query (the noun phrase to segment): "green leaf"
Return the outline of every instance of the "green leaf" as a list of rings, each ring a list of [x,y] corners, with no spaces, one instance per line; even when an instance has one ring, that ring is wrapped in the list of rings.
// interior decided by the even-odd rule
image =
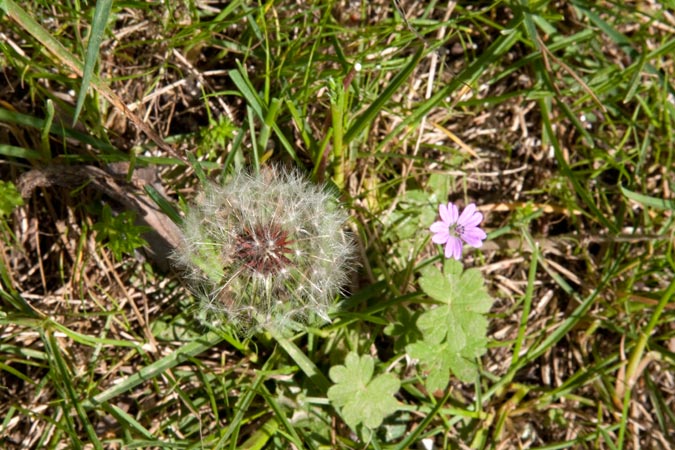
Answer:
[[[311,358],[306,355],[293,341],[285,338],[277,331],[273,329],[267,330],[275,339],[284,351],[292,358],[295,363],[305,374],[320,390],[324,391],[329,387],[329,382],[323,373],[318,368]]]
[[[179,225],[183,225],[183,220],[173,204],[171,203],[150,184],[144,185],[144,190],[148,195],[162,211],[165,214],[175,223]]]
[[[370,355],[359,356],[352,352],[347,355],[344,365],[333,366],[328,374],[335,385],[328,389],[327,395],[332,404],[342,409],[342,416],[346,423],[353,429],[361,423],[371,429],[380,426],[384,418],[398,409],[398,401],[393,397],[400,387],[400,381],[394,374],[388,373],[382,374],[373,378],[375,361]]]
[[[422,276],[419,281],[420,286],[425,294],[426,294],[433,299],[445,303],[450,303],[452,299],[455,288],[452,284],[455,279],[446,277],[435,267],[429,266],[422,270]]]
[[[122,259],[124,254],[133,254],[134,250],[147,244],[141,235],[150,229],[144,226],[135,225],[135,213],[132,211],[124,211],[114,216],[111,209],[107,204],[103,206],[101,220],[91,227],[97,232],[96,238],[97,242],[102,242],[105,246],[111,250],[114,256],[118,261]]]
[[[383,330],[386,335],[394,338],[394,350],[397,354],[403,352],[406,346],[411,343],[422,339],[422,336],[416,327],[416,323],[422,311],[409,312],[408,308],[401,306],[397,308],[395,320],[390,322]]]
[[[406,350],[411,357],[418,360],[424,372],[428,373],[426,383],[429,391],[442,390],[447,386],[451,372],[461,380],[467,382],[475,381],[477,370],[475,359],[486,352],[488,322],[484,314],[488,312],[492,304],[492,299],[487,293],[481,273],[476,268],[462,272],[462,264],[452,258],[445,262],[443,274],[438,268],[431,266],[425,268],[419,281],[422,290],[430,297],[440,303],[420,315],[416,324],[423,337],[421,341],[415,342],[406,346]]]
[[[410,357],[424,362],[424,369],[427,373],[427,377],[425,383],[427,390],[432,393],[439,390],[444,390],[449,382],[450,370],[451,370],[448,350],[446,344],[436,344],[425,341],[420,341],[409,345],[406,349]]]
[[[409,345],[408,352],[411,357],[425,362],[424,367],[427,376],[425,384],[428,391],[432,393],[438,391],[442,391],[446,389],[450,378],[450,372],[454,373],[459,379],[465,382],[471,382],[475,380],[478,373],[476,365],[474,361],[452,351],[451,345],[447,342],[439,344],[430,344],[424,341]]]
[[[0,217],[11,214],[16,207],[23,205],[23,199],[13,183],[0,180]]]
[[[455,303],[457,307],[465,310],[482,313],[489,311],[492,304],[492,300],[485,290],[481,273],[476,269],[470,269],[462,273],[462,264],[453,259],[447,259],[444,268],[443,274],[437,268],[430,266],[425,268],[422,272],[422,277],[419,281],[423,291],[431,298],[440,302],[448,304]]]

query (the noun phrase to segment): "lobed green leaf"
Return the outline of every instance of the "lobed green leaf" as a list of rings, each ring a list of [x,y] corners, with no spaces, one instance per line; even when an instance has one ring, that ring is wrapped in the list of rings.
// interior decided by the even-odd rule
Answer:
[[[327,390],[328,399],[337,407],[342,408],[342,416],[346,423],[354,430],[360,423],[371,429],[380,426],[385,417],[391,414],[398,409],[398,403],[393,395],[400,389],[400,381],[394,374],[388,373],[379,375],[373,378],[375,363],[374,359],[368,355],[360,356],[352,352],[347,355],[344,365],[333,366],[329,372],[329,376],[335,384]]]
[[[429,391],[443,390],[447,386],[451,371],[461,380],[467,382],[474,381],[477,373],[476,358],[484,354],[486,350],[488,321],[484,314],[489,311],[493,301],[485,289],[483,277],[477,269],[472,269],[462,272],[462,265],[453,259],[448,259],[444,266],[444,273],[434,266],[429,266],[422,270],[422,276],[419,281],[423,291],[434,300],[441,302],[420,315],[416,324],[423,337],[421,341],[415,342],[405,347],[410,357],[418,360],[427,376],[426,384]]]

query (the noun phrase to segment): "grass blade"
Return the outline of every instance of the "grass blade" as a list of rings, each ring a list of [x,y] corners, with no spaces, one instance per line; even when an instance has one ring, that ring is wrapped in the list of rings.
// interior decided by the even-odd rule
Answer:
[[[103,450],[103,446],[99,440],[93,427],[87,416],[82,404],[79,400],[72,382],[73,376],[69,370],[62,356],[57,342],[52,334],[48,332],[46,336],[43,336],[46,347],[53,359],[61,382],[64,388],[70,404],[75,410],[86,432],[90,442],[96,450]]]
[[[376,116],[382,109],[384,105],[394,94],[409,77],[422,57],[424,49],[421,45],[415,53],[409,63],[405,66],[401,72],[397,74],[391,82],[372,104],[358,117],[354,121],[352,125],[343,136],[343,142],[346,145],[367,127],[370,125]]]
[[[547,100],[540,100],[539,102],[542,113],[542,119],[544,127],[544,135],[547,141],[553,146],[556,159],[560,167],[561,172],[572,184],[576,193],[581,197],[583,204],[591,210],[592,216],[612,233],[617,233],[618,229],[616,225],[608,220],[602,212],[598,209],[592,196],[589,192],[580,182],[566,161],[550,120],[551,116],[551,110]],[[544,77],[548,79],[545,71],[542,71]]]
[[[33,36],[60,61],[67,66],[78,76],[83,76],[84,65],[58,41],[53,37],[37,22],[12,0],[5,0],[0,5],[7,15]],[[173,149],[164,142],[154,130],[139,117],[130,110],[117,94],[112,91],[109,87],[92,73],[91,82],[92,86],[117,108],[141,130],[161,149],[171,155],[177,156]]]
[[[167,215],[175,224],[180,225],[184,222],[182,218],[174,206],[170,202],[151,185],[145,185],[144,188],[145,191],[160,209],[163,213]]]
[[[211,331],[200,338],[190,342],[163,358],[145,367],[136,373],[126,378],[105,391],[84,402],[83,405],[86,408],[92,408],[130,390],[141,383],[155,377],[169,369],[183,362],[189,358],[207,350],[226,338],[221,334]]]
[[[63,126],[57,123],[52,123],[49,127],[49,132],[59,137],[64,137],[74,139],[104,152],[119,154],[122,159],[123,155],[113,145],[80,132]],[[37,118],[29,115],[23,114],[0,107],[0,121],[24,126],[42,130],[46,129],[49,121]]]
[[[42,156],[40,152],[34,150],[12,145],[0,144],[0,154],[8,157],[21,158],[31,160],[41,160]]]
[[[295,362],[305,374],[315,385],[322,392],[326,392],[332,384],[318,368],[315,363],[310,360],[304,352],[291,341],[283,337],[280,333],[270,330],[270,332],[275,339],[284,350]]]
[[[620,189],[623,195],[629,199],[644,206],[655,208],[661,210],[666,210],[675,211],[675,200],[662,199],[638,193],[630,190],[620,185]]]
[[[237,87],[255,113],[258,119],[264,124],[269,120],[269,112],[267,106],[263,104],[262,100],[255,90],[248,77],[244,68],[238,62],[238,69],[229,70],[228,74],[233,82]],[[291,143],[275,122],[270,124],[281,144],[295,162],[302,166],[303,165]],[[274,116],[279,112],[276,110]],[[281,106],[280,103],[277,107]]]
[[[414,112],[405,119],[390,133],[381,141],[376,150],[379,151],[391,140],[398,136],[400,137],[403,131],[412,124],[418,122],[443,100],[449,96],[461,86],[474,83],[486,69],[488,65],[495,62],[513,46],[520,39],[521,33],[514,28],[518,25],[518,20],[514,20],[507,25],[507,31],[503,32],[488,48],[485,52],[464,70],[452,79],[447,86],[440,90],[435,94],[423,103],[415,108]]]
[[[99,50],[110,14],[112,5],[112,0],[97,0],[90,33],[86,51],[81,84],[72,123],[76,124],[85,99],[98,57]]]

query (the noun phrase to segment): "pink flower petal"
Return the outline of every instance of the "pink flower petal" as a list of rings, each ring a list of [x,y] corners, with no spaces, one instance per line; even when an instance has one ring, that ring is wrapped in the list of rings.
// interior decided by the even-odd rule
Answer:
[[[450,237],[449,233],[447,231],[445,232],[439,232],[433,235],[432,236],[432,241],[435,243],[439,244],[443,244],[447,242]]]
[[[441,218],[442,222],[447,223],[451,222],[450,221],[450,214],[448,210],[449,205],[441,204],[439,206],[439,214]]]
[[[459,211],[456,205],[452,203],[448,203],[448,209],[450,213],[450,223],[452,224],[456,224],[458,219],[459,213]]]
[[[461,237],[467,244],[473,247],[478,248],[482,246],[483,242],[482,242],[486,237],[486,233],[482,229],[475,227],[466,229],[465,230]]]
[[[458,210],[455,204],[449,203],[446,205],[443,204],[439,205],[439,213],[442,220],[444,222],[448,225],[451,225],[456,223],[458,215]]]
[[[451,237],[446,244],[445,249],[445,257],[448,258],[452,257],[457,260],[460,260],[462,255],[462,244],[461,240],[455,237]]]
[[[483,216],[482,213],[478,212],[474,212],[474,214],[467,219],[464,224],[465,227],[476,227],[483,220]]]
[[[449,228],[448,224],[444,222],[438,221],[432,224],[429,229],[432,233],[437,233],[448,232]]]
[[[473,203],[469,203],[464,210],[457,221],[458,224],[461,225],[466,226],[468,221],[473,215],[476,209],[476,205]]]

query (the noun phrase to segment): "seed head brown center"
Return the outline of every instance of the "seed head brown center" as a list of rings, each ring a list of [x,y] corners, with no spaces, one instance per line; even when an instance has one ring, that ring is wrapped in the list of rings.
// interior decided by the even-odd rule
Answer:
[[[283,269],[293,264],[287,255],[293,253],[291,246],[293,242],[290,238],[288,232],[278,224],[272,223],[270,224],[256,224],[252,226],[246,226],[242,229],[237,238],[237,257],[248,268],[263,275],[268,275],[280,272]]]

